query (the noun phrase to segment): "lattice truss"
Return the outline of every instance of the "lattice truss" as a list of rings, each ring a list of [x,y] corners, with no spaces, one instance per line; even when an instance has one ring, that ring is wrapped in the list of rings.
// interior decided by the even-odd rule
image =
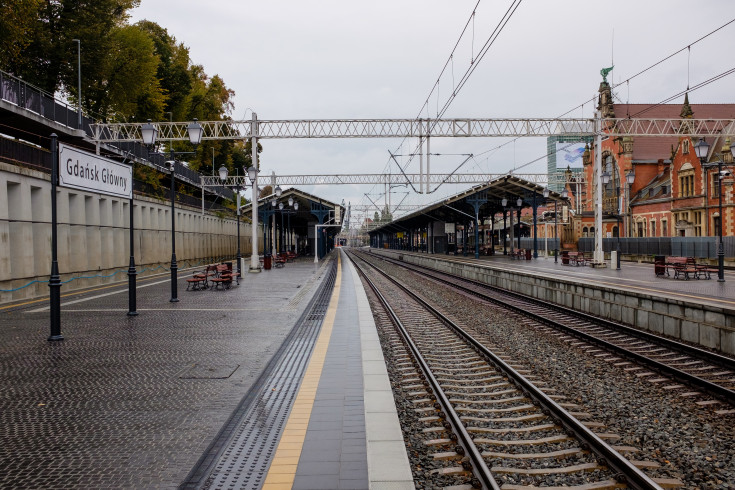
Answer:
[[[347,119],[301,120],[223,121],[199,121],[203,129],[203,140],[243,139],[254,137],[269,139],[338,138],[380,138],[429,136],[436,137],[545,137],[563,134],[585,136],[594,135],[595,119],[540,119],[530,118],[508,119],[477,119],[462,118],[429,120],[411,119]],[[686,134],[696,137],[719,135],[735,136],[735,119],[683,119],[679,118],[637,119],[602,119],[600,123],[606,134],[621,136],[674,136]],[[105,142],[142,141],[140,129],[143,123],[110,123],[91,125],[95,140]],[[187,122],[156,122],[158,141],[188,141]]]
[[[275,176],[276,185],[285,186],[325,185],[344,184],[379,184],[398,185],[410,183],[417,185],[428,178],[431,185],[448,184],[483,184],[509,174],[423,174],[409,173],[407,174],[350,174],[334,175],[330,174],[314,175],[287,175]],[[244,187],[251,184],[245,176],[228,176],[225,181],[220,180],[218,176],[201,176],[201,185],[210,187],[225,186],[231,188],[237,186]],[[551,185],[557,183],[562,185],[565,181],[563,175],[532,174],[512,174],[513,176],[521,178],[533,183]],[[271,183],[270,176],[265,176],[267,183]]]

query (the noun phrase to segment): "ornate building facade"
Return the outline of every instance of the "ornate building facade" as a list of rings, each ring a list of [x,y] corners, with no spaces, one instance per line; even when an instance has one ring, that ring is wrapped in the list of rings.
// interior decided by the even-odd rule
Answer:
[[[735,236],[735,197],[733,191],[732,157],[729,138],[717,137],[705,142],[709,145],[706,157],[702,161],[697,157],[696,148],[700,140],[689,136],[673,137],[611,137],[602,140],[602,174],[608,182],[603,185],[603,237],[620,237],[717,236],[722,222],[724,236]],[[600,84],[598,109],[603,117],[634,118],[681,118],[684,125],[688,119],[735,119],[735,104],[690,104],[687,93],[683,104],[614,104],[610,85],[605,80]],[[594,235],[594,144],[584,153],[584,186],[570,180],[566,185],[573,203],[578,203],[574,227],[576,237]],[[722,159],[730,172],[722,178],[722,217],[719,212],[719,163]]]

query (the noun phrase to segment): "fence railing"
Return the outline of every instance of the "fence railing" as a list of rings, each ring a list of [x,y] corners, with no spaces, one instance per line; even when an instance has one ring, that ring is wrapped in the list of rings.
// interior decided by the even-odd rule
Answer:
[[[57,99],[52,95],[10,74],[0,71],[0,98],[17,106],[45,118],[73,129],[81,129],[91,136],[90,124],[95,123],[94,119],[82,114],[81,126],[79,122],[78,109],[73,107],[66,103]],[[165,169],[165,161],[170,157],[166,154],[151,154],[147,147],[139,143],[133,142],[120,142],[110,146],[118,149],[121,155],[128,155],[150,161],[161,169]],[[178,162],[175,167],[177,179],[199,187],[201,186],[201,175]],[[234,199],[234,193],[229,189],[223,188],[213,188],[208,191],[229,199]],[[10,157],[17,161],[25,161],[19,158]],[[50,170],[50,159],[47,166]]]
[[[77,108],[73,107],[62,101],[57,100],[54,96],[10,74],[0,71],[0,97],[8,102],[37,114],[44,118],[48,119],[73,129],[82,129],[91,135],[89,124],[96,122],[83,114],[81,125],[79,123],[78,112]]]
[[[620,248],[623,255],[660,255],[693,257],[705,259],[715,259],[717,255],[719,237],[662,237],[628,238],[620,237]],[[735,257],[735,237],[728,236],[723,238],[724,256],[730,258]],[[578,250],[585,252],[594,252],[594,238],[586,237],[578,240]],[[609,252],[617,249],[618,238],[603,238],[602,246],[604,252]]]

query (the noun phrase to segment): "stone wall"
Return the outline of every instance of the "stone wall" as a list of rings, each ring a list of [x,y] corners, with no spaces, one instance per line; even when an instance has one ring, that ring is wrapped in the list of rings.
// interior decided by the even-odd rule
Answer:
[[[0,162],[0,291],[0,302],[47,295],[51,263],[51,183],[49,174]],[[80,277],[64,284],[63,291],[118,281],[126,281],[130,255],[129,244],[129,200],[57,186],[57,218],[58,262],[62,281]],[[234,219],[223,219],[197,208],[176,204],[176,253],[179,269],[223,258],[233,258],[237,250],[237,225]],[[134,196],[134,235],[136,268],[140,275],[163,272],[171,264],[171,202],[148,197]],[[245,258],[251,254],[251,223],[240,222],[241,252]]]
[[[435,269],[540,299],[658,334],[663,334],[735,356],[735,313],[732,309],[672,299],[614,288],[581,283],[524,272],[493,268],[492,264],[475,265],[450,261],[441,256],[422,254],[410,254],[395,250],[386,250],[371,248],[370,252],[400,258],[406,262]]]

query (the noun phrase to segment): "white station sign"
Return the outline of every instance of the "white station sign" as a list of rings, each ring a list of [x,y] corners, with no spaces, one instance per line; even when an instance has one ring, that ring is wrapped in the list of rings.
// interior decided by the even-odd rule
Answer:
[[[99,193],[132,199],[132,165],[125,165],[106,158],[59,143],[59,185]]]

